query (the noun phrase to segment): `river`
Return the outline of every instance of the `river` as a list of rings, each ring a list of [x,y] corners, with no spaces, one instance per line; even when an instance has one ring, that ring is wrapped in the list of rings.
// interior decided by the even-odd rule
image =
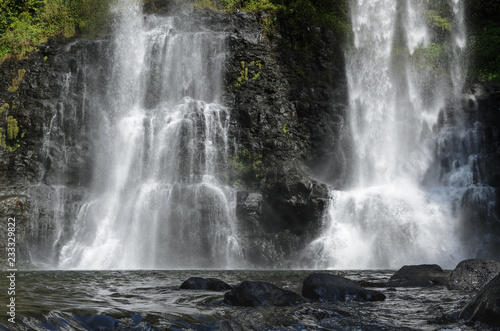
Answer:
[[[374,288],[383,292],[387,298],[382,302],[367,302],[310,303],[289,307],[232,307],[223,302],[224,292],[178,290],[183,281],[192,276],[211,277],[218,278],[232,285],[236,285],[245,280],[256,280],[265,281],[300,293],[303,279],[313,271],[205,270],[158,270],[116,271],[30,271],[18,272],[16,280],[16,325],[8,322],[5,314],[1,314],[0,330],[214,330],[464,330],[486,330],[487,326],[479,324],[465,324],[454,317],[467,303],[475,293],[449,290],[443,287],[417,288]],[[363,271],[325,271],[341,275],[352,280],[380,284],[388,280],[394,272],[390,270],[367,270]],[[7,285],[5,274],[2,278],[2,294],[6,293],[3,288]]]

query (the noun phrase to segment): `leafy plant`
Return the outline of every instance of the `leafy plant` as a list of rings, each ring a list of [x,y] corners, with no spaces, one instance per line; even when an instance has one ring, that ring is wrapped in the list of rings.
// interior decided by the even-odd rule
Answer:
[[[429,43],[426,47],[422,46],[418,47],[414,52],[412,56],[412,61],[413,65],[416,69],[428,71],[437,74],[437,73],[441,74],[445,72],[445,66],[448,62],[446,59],[447,54],[446,53],[444,44],[433,43]]]
[[[12,152],[16,150],[16,149],[20,147],[21,140],[24,136],[24,131],[19,138],[19,129],[17,120],[12,116],[7,116],[7,127],[6,134],[3,133],[3,129],[0,127],[0,146]]]
[[[24,69],[19,69],[18,72],[18,77],[12,79],[12,84],[8,87],[8,91],[12,93],[17,91],[19,87],[19,86],[23,79],[26,72],[26,70]]]
[[[287,128],[287,124],[284,124],[282,131],[284,133],[281,135],[285,136],[291,131],[288,129]]]
[[[256,80],[260,78],[261,71],[263,66],[260,60],[255,61],[251,61],[249,64],[244,61],[240,62],[241,69],[240,74],[232,84],[228,86],[229,89],[236,88],[240,87],[251,79],[252,80]]]
[[[248,149],[244,148],[237,153],[233,156],[229,158],[228,163],[230,171],[230,182],[237,185],[246,184],[258,181],[262,178],[264,170],[262,160],[262,154],[255,154],[251,153]]]
[[[440,13],[435,10],[430,10],[426,11],[426,17],[428,24],[432,26],[440,29],[443,31],[451,31],[452,27],[452,25],[449,18],[441,16]]]
[[[8,116],[7,121],[7,139],[9,140],[13,140],[17,138],[19,130],[18,123],[16,119],[12,116]]]
[[[0,107],[0,115],[1,115],[5,112],[9,110],[9,106],[10,107],[8,103],[4,103],[4,105]]]
[[[4,0],[0,5],[0,58],[13,54],[21,58],[33,51],[35,46],[47,41],[51,36],[62,35],[69,37],[77,34],[91,37],[106,32],[108,27],[109,5],[112,0]]]

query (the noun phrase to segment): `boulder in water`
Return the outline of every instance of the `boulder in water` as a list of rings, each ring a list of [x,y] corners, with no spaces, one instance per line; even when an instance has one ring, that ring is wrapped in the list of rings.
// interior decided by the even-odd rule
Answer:
[[[462,311],[460,314],[460,318],[484,322],[491,325],[500,326],[500,275],[497,275],[482,289]]]
[[[450,275],[450,280],[448,288],[454,290],[480,290],[497,275],[500,274],[500,262],[492,260],[468,259],[460,262]]]
[[[414,265],[404,266],[399,270],[388,280],[387,285],[391,287],[419,287],[442,286],[447,286],[449,281],[449,274],[443,271],[440,266],[434,264],[432,265]]]
[[[231,286],[221,280],[214,278],[191,277],[185,281],[181,284],[180,289],[202,290],[215,291],[223,291],[230,290]]]
[[[309,301],[300,295],[292,291],[280,288],[273,284],[259,281],[245,281],[235,287],[230,291],[225,293],[224,300],[225,303],[235,306],[245,306],[249,307],[256,306],[290,306],[308,302]]]
[[[302,295],[306,298],[316,301],[381,301],[385,300],[385,295],[380,292],[372,290],[368,290],[356,283],[343,277],[324,273],[315,273],[306,277],[303,282]]]

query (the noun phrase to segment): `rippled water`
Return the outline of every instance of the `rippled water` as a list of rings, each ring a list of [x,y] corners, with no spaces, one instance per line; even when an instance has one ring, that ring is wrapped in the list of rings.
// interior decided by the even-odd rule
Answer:
[[[100,329],[137,330],[399,330],[404,329],[427,330],[470,330],[487,329],[485,325],[465,323],[453,318],[453,314],[459,311],[470,299],[474,293],[450,291],[442,287],[397,289],[379,288],[387,297],[386,301],[370,303],[313,303],[290,307],[253,308],[228,306],[222,302],[224,292],[179,290],[180,283],[192,276],[220,278],[233,286],[244,280],[257,280],[266,281],[300,293],[303,279],[312,271],[232,271],[192,270],[186,271],[38,271],[18,273],[16,281],[16,324],[8,323],[5,312],[1,314],[0,330],[93,330]],[[356,281],[379,284],[389,279],[394,271],[336,271],[335,273]],[[6,297],[6,273],[2,273],[2,297]]]

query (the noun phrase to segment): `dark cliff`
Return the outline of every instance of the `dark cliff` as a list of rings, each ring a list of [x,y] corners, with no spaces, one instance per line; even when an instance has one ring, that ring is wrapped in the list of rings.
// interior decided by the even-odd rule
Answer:
[[[89,175],[81,165],[85,158],[86,143],[80,134],[86,127],[77,117],[67,118],[58,124],[53,122],[64,106],[63,100],[67,75],[74,71],[77,61],[75,54],[66,53],[67,46],[78,41],[61,38],[53,38],[46,44],[40,45],[39,49],[28,58],[20,61],[7,60],[1,66],[2,76],[0,94],[0,100],[4,107],[2,115],[2,126],[5,133],[13,125],[17,126],[17,134],[12,140],[3,136],[3,145],[0,149],[1,159],[0,184],[0,214],[2,218],[16,217],[17,263],[30,266],[30,255],[49,264],[53,262],[57,241],[54,237],[63,229],[56,229],[53,221],[56,212],[51,206],[58,199],[77,200],[73,195],[75,190],[68,196],[55,196],[56,188],[62,185],[81,187]],[[72,146],[66,150],[60,149],[62,145]],[[53,139],[54,144],[47,144],[48,139]]]
[[[289,267],[306,243],[316,236],[320,228],[323,214],[329,199],[329,193],[325,183],[340,186],[347,166],[343,143],[345,106],[347,94],[340,37],[325,28],[313,28],[317,49],[311,53],[305,50],[291,50],[283,41],[286,36],[265,36],[262,20],[266,14],[241,14],[230,16],[236,29],[229,41],[231,57],[228,63],[226,79],[229,85],[226,91],[226,103],[233,110],[234,133],[240,149],[236,153],[247,152],[246,166],[252,166],[258,157],[261,162],[255,171],[247,173],[237,197],[237,214],[243,222],[248,238],[248,260],[256,265]],[[248,70],[248,76],[240,84],[237,79],[243,70]]]

